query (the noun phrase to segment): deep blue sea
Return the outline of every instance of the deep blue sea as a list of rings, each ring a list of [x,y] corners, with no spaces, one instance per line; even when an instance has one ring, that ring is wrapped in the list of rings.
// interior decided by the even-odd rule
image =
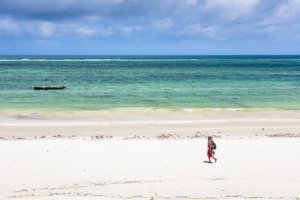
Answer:
[[[0,109],[17,109],[48,108],[79,110],[93,110],[114,108],[135,107],[168,108],[265,108],[300,109],[300,56],[0,56]],[[48,85],[59,85],[68,84],[67,89],[59,90],[36,91],[32,89],[33,86]]]

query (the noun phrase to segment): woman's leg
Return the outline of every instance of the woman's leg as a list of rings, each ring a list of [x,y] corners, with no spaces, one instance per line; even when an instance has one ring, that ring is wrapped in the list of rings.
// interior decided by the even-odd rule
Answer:
[[[216,163],[217,161],[217,157],[216,159],[214,154],[213,153],[211,157],[215,160]]]
[[[211,162],[212,153],[208,150],[207,154],[209,162],[210,164]]]
[[[212,157],[208,156],[209,163],[211,163],[211,159],[210,158]]]

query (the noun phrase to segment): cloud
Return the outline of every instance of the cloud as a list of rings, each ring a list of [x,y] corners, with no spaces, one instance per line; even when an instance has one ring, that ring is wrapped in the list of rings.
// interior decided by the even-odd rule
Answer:
[[[41,24],[39,27],[39,31],[41,35],[45,37],[49,37],[53,35],[55,30],[55,26],[53,24],[46,22],[42,23]]]
[[[253,13],[254,9],[259,5],[260,1],[261,0],[206,0],[206,2],[204,6],[204,12],[209,13],[213,13],[214,15],[212,16],[217,17],[220,19],[231,20],[235,20],[241,17],[248,17],[248,15]]]
[[[188,5],[195,6],[197,4],[197,0],[185,0]]]
[[[161,19],[153,21],[153,25],[155,29],[155,30],[162,31],[166,31],[170,29],[174,24],[175,23],[171,20],[173,19],[168,18],[166,19]]]
[[[196,37],[204,38],[207,37],[211,39],[219,40],[223,40],[227,38],[226,37],[221,35],[222,32],[220,31],[221,27],[213,26],[204,27],[199,24],[193,24],[195,25],[190,25],[183,28],[182,34],[186,35],[190,35]]]
[[[292,20],[296,20],[300,19],[299,12],[300,14],[300,0],[290,0],[285,4],[284,4],[277,9],[274,13],[273,16],[275,19],[281,20],[286,22],[287,21]]]
[[[214,40],[257,39],[267,38],[277,39],[288,33],[289,37],[295,37],[299,35],[298,21],[300,21],[300,0],[162,0],[88,0],[84,1],[80,0],[21,0],[0,0],[0,35],[9,35],[19,37],[23,35],[39,38],[52,38],[73,36],[78,37],[105,37],[112,36],[116,38],[129,37],[138,37],[145,41],[155,37],[179,39]]]
[[[298,22],[300,19],[300,14],[299,16],[300,10],[300,0],[289,0],[284,3],[282,3],[276,6],[270,13],[270,15],[265,18],[262,22],[262,24],[289,24],[298,23]]]
[[[21,21],[13,20],[8,18],[0,20],[0,33],[7,34],[7,35],[12,34],[16,35],[17,34],[30,35],[33,37],[47,38],[52,37],[78,36],[88,37],[97,35],[100,36],[109,36],[113,34],[113,30],[110,28],[100,26],[94,27],[90,24],[86,25],[80,23],[64,22],[65,23],[60,22],[54,23],[55,22],[39,21]]]
[[[164,12],[168,9],[173,7],[169,5],[176,5],[176,1],[169,0],[165,0],[161,2],[157,0],[152,1],[148,0],[141,1],[137,0],[89,0],[85,1],[79,0],[38,0],[40,1],[32,0],[1,0],[0,13],[4,15],[14,16],[18,18],[28,19],[43,20],[60,20],[65,19],[80,18],[89,15],[100,17],[104,17],[120,19],[125,19],[139,16],[143,16],[148,14],[159,13],[160,11]]]
[[[127,36],[131,36],[141,32],[142,30],[143,32],[143,28],[140,26],[121,26],[116,28],[122,35]]]
[[[38,0],[40,1],[32,0],[21,0],[23,1],[15,0],[1,0],[0,13],[8,15],[30,19],[46,19],[51,20],[69,18],[76,17],[80,17],[89,14],[98,12],[103,13],[110,9],[105,8],[112,8],[116,7],[121,4],[122,4],[123,0],[90,0],[86,1],[76,0],[50,0],[52,1],[44,0]]]
[[[0,19],[0,33],[6,33],[10,34],[8,33],[17,34],[19,32],[19,28],[15,22],[15,21],[9,18],[2,18],[4,19]]]

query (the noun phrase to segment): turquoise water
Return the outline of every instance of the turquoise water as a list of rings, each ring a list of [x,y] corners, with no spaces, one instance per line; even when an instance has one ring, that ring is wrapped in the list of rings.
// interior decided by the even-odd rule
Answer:
[[[194,107],[201,108],[267,108],[300,109],[300,56],[97,56],[0,56],[0,109],[55,108],[61,109],[90,110],[126,107],[145,107],[190,108]],[[56,84],[67,84],[68,88],[64,90],[33,91],[32,86],[45,85],[54,85]]]

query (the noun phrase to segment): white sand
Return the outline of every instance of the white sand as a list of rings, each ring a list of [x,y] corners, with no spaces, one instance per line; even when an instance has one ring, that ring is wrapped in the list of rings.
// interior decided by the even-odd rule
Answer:
[[[258,109],[185,109],[181,110],[141,109],[121,109],[90,112],[54,112],[4,110],[0,111],[0,199],[56,200],[128,199],[176,199],[295,199],[300,200],[300,111],[286,110]],[[215,135],[218,147],[217,152],[218,162],[214,164],[205,163],[206,159],[207,135]]]
[[[187,109],[179,110],[135,108],[125,109],[117,109],[98,111],[58,112],[28,111],[0,111],[0,137],[8,138],[17,137],[35,137],[59,135],[66,136],[70,136],[74,135],[79,136],[107,135],[118,136],[131,136],[136,135],[153,136],[161,134],[170,134],[193,135],[199,132],[204,135],[215,135],[236,137],[255,136],[260,136],[291,133],[292,134],[300,134],[300,110],[247,109]]]
[[[253,139],[249,138],[239,139],[215,139],[218,147],[216,156],[220,159],[216,164],[208,164],[202,161],[206,161],[206,139],[192,139],[164,140],[142,139],[125,140],[120,138],[104,140],[91,140],[86,138],[66,139],[6,140],[0,141],[0,199],[59,200],[122,199],[177,199],[296,199],[300,199],[300,138],[258,138]]]

